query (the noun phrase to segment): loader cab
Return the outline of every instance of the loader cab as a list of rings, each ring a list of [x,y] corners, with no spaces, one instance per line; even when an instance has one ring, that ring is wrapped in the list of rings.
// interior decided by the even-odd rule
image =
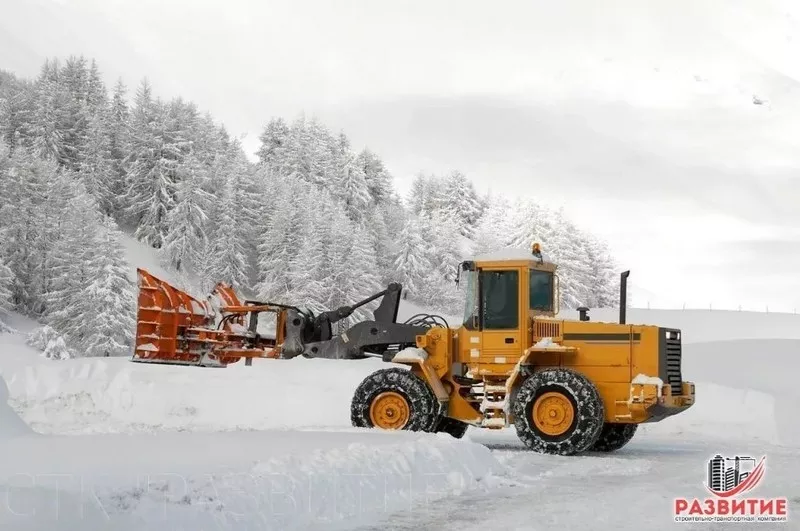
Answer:
[[[559,312],[559,287],[555,264],[546,260],[537,244],[529,251],[512,250],[485,256],[461,263],[459,274],[459,285],[463,287],[465,298],[463,328],[470,332],[482,332],[481,344],[492,351],[514,353],[527,346],[527,336],[528,324],[534,316],[545,316],[552,317]]]

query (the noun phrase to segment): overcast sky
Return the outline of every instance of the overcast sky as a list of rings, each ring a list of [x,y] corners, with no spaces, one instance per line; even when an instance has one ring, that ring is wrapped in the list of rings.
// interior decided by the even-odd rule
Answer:
[[[261,127],[272,116],[318,115],[332,130],[344,129],[356,147],[367,145],[383,156],[403,192],[416,172],[464,171],[481,190],[530,195],[566,211],[582,225],[606,238],[625,269],[630,267],[636,305],[747,308],[791,311],[800,305],[800,169],[800,9],[790,1],[593,1],[549,2],[531,0],[490,4],[476,1],[290,1],[228,0],[221,2],[178,0],[0,0],[0,67],[25,76],[35,76],[44,57],[83,53],[97,59],[109,83],[121,75],[131,88],[146,74],[161,96],[181,95],[209,111],[254,152]]]

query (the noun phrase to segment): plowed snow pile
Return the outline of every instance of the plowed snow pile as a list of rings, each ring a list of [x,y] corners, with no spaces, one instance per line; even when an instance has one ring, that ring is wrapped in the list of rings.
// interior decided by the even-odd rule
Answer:
[[[235,434],[179,434],[73,437],[41,437],[33,441],[13,440],[3,445],[0,466],[10,504],[0,504],[0,529],[93,529],[123,530],[166,529],[267,530],[345,528],[391,512],[419,511],[441,497],[491,489],[506,483],[501,477],[505,470],[484,446],[441,436],[417,436],[407,433],[388,437],[373,433],[343,434],[316,432],[257,432]]]
[[[45,433],[116,433],[165,431],[214,431],[280,429],[350,428],[350,399],[354,390],[366,375],[388,365],[372,359],[355,361],[311,360],[300,357],[293,360],[257,360],[248,368],[241,363],[222,369],[132,363],[126,359],[80,359],[30,365],[4,374],[12,393],[12,405],[22,412],[26,421],[36,430]]]
[[[41,362],[5,371],[11,394],[11,404],[32,428],[43,433],[69,434],[174,431],[209,431],[313,429],[350,430],[350,402],[353,392],[363,378],[375,370],[392,366],[375,359],[353,361],[311,360],[300,357],[293,360],[256,360],[250,368],[240,363],[224,369],[215,369],[132,363],[125,359],[80,359],[57,362]],[[800,444],[796,427],[797,414],[788,406],[797,402],[798,395],[789,384],[779,385],[780,379],[751,372],[753,378],[735,377],[755,347],[735,341],[721,344],[685,346],[684,377],[697,383],[697,404],[689,411],[659,423],[642,427],[642,433],[665,435],[693,434],[706,439],[727,439],[731,437],[774,444]],[[800,342],[791,342],[796,350],[800,350]]]
[[[4,379],[0,378],[0,441],[15,437],[34,434],[29,427],[11,407],[9,407],[8,400],[9,395],[8,388]]]
[[[34,325],[16,315],[14,325],[21,333],[0,335],[0,493],[8,503],[0,504],[0,528],[17,530],[62,529],[100,530],[189,529],[331,529],[373,519],[381,514],[420,510],[441,497],[494,488],[507,483],[507,471],[485,446],[444,435],[358,431],[349,426],[349,395],[365,375],[384,365],[373,360],[344,363],[326,360],[256,361],[253,367],[238,365],[220,369],[135,364],[125,359],[46,360],[24,344],[24,334]]]
[[[397,511],[419,511],[438,498],[502,486],[506,472],[485,446],[443,435],[370,432],[273,431],[226,433],[174,433],[69,437],[56,435],[36,435],[8,405],[6,381],[0,377],[0,487],[8,502],[0,505],[0,529],[36,529],[129,530],[152,529],[333,529]],[[235,368],[228,371],[128,365],[127,360],[79,360],[74,362],[33,364],[8,377],[24,399],[15,401],[45,431],[83,432],[170,429],[228,429],[266,427],[288,428],[298,411],[308,424],[345,426],[346,410],[337,411],[324,398],[330,387],[323,383],[303,401],[302,386],[295,397],[285,391],[292,380],[261,379],[265,372],[254,366],[249,378]],[[304,371],[301,363],[284,365],[297,371],[297,379]],[[249,387],[230,384],[250,380]],[[277,372],[289,377],[294,370]],[[217,385],[201,389],[216,379]]]
[[[738,389],[707,382],[696,382],[697,403],[692,408],[677,416],[652,425],[643,425],[640,429],[640,434],[648,434],[680,437],[686,435],[702,436],[707,441],[723,439],[728,440],[733,439],[774,444],[796,443],[800,446],[800,440],[782,437],[776,419],[777,399],[770,394],[750,389]]]

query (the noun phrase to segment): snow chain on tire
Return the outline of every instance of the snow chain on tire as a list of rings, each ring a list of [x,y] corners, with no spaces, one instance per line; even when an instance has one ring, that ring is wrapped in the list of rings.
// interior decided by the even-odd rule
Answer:
[[[366,377],[356,389],[351,404],[351,422],[354,427],[374,428],[370,416],[370,407],[374,400],[383,393],[392,392],[399,394],[404,398],[410,410],[408,421],[402,429],[410,431],[420,431],[433,432],[440,419],[439,404],[432,390],[424,380],[409,370],[396,368],[381,369]]]
[[[604,406],[597,388],[587,377],[576,371],[565,368],[544,369],[533,374],[521,384],[512,405],[516,430],[519,438],[531,449],[540,453],[564,455],[572,455],[589,449],[597,441],[604,424]],[[556,397],[565,404],[572,404],[572,422],[563,434],[557,435],[549,435],[538,428],[533,420],[532,413],[535,402],[548,394]]]
[[[624,424],[620,423],[605,423],[598,439],[591,448],[592,451],[609,452],[618,450],[625,446],[633,437],[637,431],[638,425],[629,423]]]

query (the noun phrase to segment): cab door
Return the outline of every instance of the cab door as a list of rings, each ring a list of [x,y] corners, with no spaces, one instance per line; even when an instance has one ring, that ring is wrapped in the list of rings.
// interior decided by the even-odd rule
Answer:
[[[482,335],[481,362],[486,363],[516,363],[523,347],[522,320],[520,298],[522,277],[519,269],[482,269],[479,274],[480,311]]]

